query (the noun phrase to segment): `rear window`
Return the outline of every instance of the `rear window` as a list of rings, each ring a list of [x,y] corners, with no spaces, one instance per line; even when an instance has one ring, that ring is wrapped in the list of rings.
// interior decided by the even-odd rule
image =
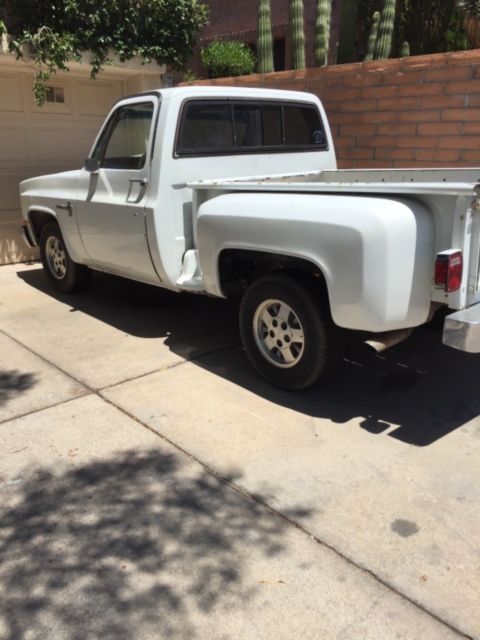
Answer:
[[[186,111],[182,124],[182,131],[180,143],[181,149],[209,149],[213,148],[218,150],[231,149],[233,145],[233,133],[232,126],[231,109],[230,105],[222,104],[212,104],[206,103],[189,104]]]
[[[327,146],[327,139],[318,109],[313,105],[290,103],[266,102],[197,100],[188,102],[183,106],[175,150],[176,157],[220,154],[227,155],[254,152],[289,152],[295,150],[325,150]]]

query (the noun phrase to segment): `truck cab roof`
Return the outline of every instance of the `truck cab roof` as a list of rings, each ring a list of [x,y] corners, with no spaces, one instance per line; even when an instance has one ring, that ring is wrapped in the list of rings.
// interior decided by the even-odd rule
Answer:
[[[121,97],[117,102],[152,94],[158,95],[167,98],[186,97],[184,98],[196,97],[240,98],[276,99],[313,102],[318,102],[318,98],[313,94],[305,92],[274,89],[253,88],[249,87],[215,86],[190,85],[168,88],[160,88],[130,95]]]

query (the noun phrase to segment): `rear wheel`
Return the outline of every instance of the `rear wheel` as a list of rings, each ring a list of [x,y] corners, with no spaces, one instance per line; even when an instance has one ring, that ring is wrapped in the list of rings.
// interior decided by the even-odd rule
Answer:
[[[82,290],[88,285],[90,276],[90,271],[87,267],[73,262],[68,253],[59,227],[56,222],[49,222],[42,227],[40,237],[40,250],[43,267],[50,282],[55,289],[62,292],[72,292]]]
[[[329,372],[342,353],[343,343],[339,331],[332,321],[327,304],[320,302],[321,295],[312,292],[302,283],[288,276],[274,274],[265,276],[252,283],[243,298],[240,310],[240,330],[244,347],[251,362],[260,374],[274,385],[293,390],[307,388]]]

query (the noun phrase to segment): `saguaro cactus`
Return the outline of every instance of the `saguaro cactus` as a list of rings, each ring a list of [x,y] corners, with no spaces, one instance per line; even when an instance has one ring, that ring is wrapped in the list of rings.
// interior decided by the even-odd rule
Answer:
[[[305,67],[305,46],[304,25],[303,4],[303,0],[289,0],[289,26],[291,46],[291,63],[292,69],[300,69]]]
[[[317,0],[317,5],[314,40],[314,50],[315,66],[324,66],[327,64],[329,47],[330,25],[332,0]]]
[[[367,44],[367,52],[365,57],[365,61],[371,61],[374,57],[375,47],[377,39],[380,19],[380,12],[376,11],[372,17],[372,24]]]
[[[271,22],[271,13],[270,0],[259,0],[258,17],[257,44],[257,73],[268,73],[274,71],[273,54],[273,44]]]
[[[466,34],[473,48],[480,48],[480,4],[479,0],[456,0],[456,4],[463,16],[463,22]]]
[[[390,56],[392,45],[392,38],[395,18],[396,0],[385,0],[384,6],[381,17],[375,49],[374,56],[375,59],[384,59]]]
[[[409,42],[405,41],[402,44],[401,50],[400,53],[400,57],[409,57],[410,55],[410,47]]]

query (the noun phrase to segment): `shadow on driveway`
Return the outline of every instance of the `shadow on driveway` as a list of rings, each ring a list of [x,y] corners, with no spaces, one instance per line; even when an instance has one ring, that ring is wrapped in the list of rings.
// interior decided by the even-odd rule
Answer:
[[[426,327],[417,330],[410,339],[377,357],[357,346],[353,349],[337,372],[326,382],[304,392],[292,393],[276,389],[259,379],[239,346],[217,352],[196,360],[196,364],[275,403],[313,417],[328,419],[335,423],[342,424],[360,416],[360,427],[373,434],[383,433],[409,444],[426,447],[480,414],[480,394],[477,389],[480,378],[480,358],[441,345],[441,331]],[[165,344],[175,353],[190,359],[203,355],[200,346],[207,336],[216,335],[220,346],[240,344],[237,327],[238,303],[193,295],[172,293],[164,290],[100,273],[94,273],[92,287],[86,292],[75,296],[59,294],[51,290],[41,270],[22,272],[18,274],[27,284],[81,311],[126,333],[145,338],[166,338]]]
[[[178,457],[156,451],[132,451],[57,474],[44,470],[37,471],[24,481],[10,508],[3,510],[0,520],[0,637],[12,640],[23,638],[77,640],[131,640],[135,638],[196,638],[195,617],[207,614],[218,614],[217,623],[228,608],[243,610],[259,585],[250,579],[245,581],[243,568],[251,557],[271,557],[281,552],[288,524],[273,516],[263,507],[246,499],[204,470],[184,464]],[[293,517],[307,513],[301,510],[289,513]]]
[[[5,404],[11,399],[20,395],[35,385],[37,381],[33,373],[21,373],[17,370],[0,370],[0,407]]]

